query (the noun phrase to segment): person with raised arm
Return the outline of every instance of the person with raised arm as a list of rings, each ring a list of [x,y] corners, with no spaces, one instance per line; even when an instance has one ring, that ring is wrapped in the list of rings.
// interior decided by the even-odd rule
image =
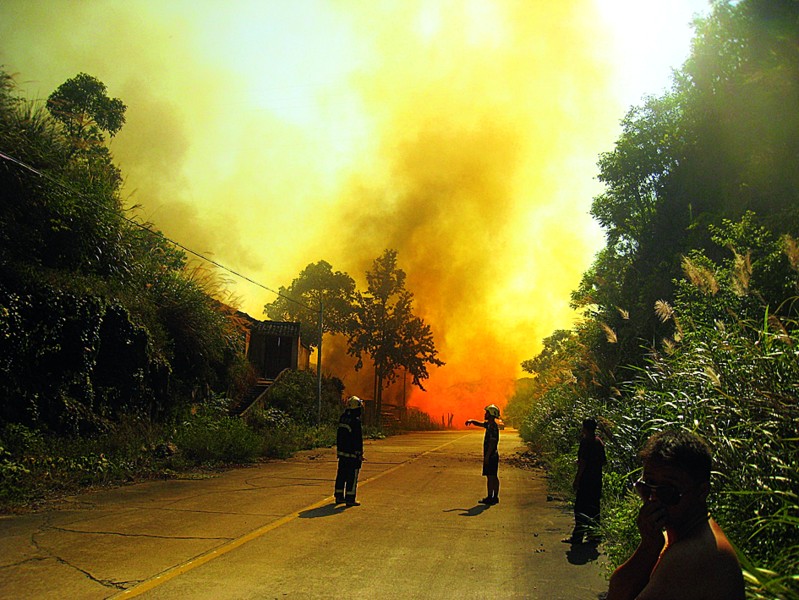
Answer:
[[[485,407],[485,415],[483,421],[472,419],[466,421],[466,426],[473,425],[485,428],[483,447],[483,466],[482,473],[487,479],[487,496],[478,502],[487,505],[493,505],[499,503],[499,483],[498,472],[499,456],[498,452],[499,432],[499,427],[497,420],[500,416],[500,410],[496,405],[492,404]]]

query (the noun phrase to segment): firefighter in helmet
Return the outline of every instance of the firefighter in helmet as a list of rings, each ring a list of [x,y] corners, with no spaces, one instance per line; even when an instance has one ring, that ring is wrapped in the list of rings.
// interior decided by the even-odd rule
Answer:
[[[500,409],[496,405],[492,404],[485,407],[485,414],[483,422],[472,418],[466,421],[466,426],[475,425],[485,429],[483,449],[483,466],[482,473],[487,479],[487,496],[478,502],[487,505],[493,505],[499,503],[499,492],[500,484],[498,476],[499,452],[498,454]]]
[[[363,439],[361,418],[363,407],[363,401],[356,396],[350,396],[345,402],[345,409],[339,420],[337,435],[337,448],[338,466],[335,484],[335,504],[346,503],[347,506],[357,506],[361,504],[356,501],[356,494],[359,471],[363,460]]]

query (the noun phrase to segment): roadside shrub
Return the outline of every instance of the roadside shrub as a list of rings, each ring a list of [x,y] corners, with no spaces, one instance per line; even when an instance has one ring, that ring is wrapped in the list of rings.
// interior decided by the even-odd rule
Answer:
[[[254,409],[248,412],[244,418],[246,423],[257,432],[273,429],[285,429],[292,424],[292,419],[286,412],[274,407],[269,407],[262,409]]]
[[[429,414],[414,407],[408,407],[401,423],[401,428],[412,431],[420,431],[439,430],[444,428],[441,422],[432,418]]]
[[[364,426],[363,433],[364,439],[377,440],[385,439],[387,437],[385,432],[382,429],[375,426]],[[332,442],[335,443],[335,436]]]
[[[798,598],[796,565],[799,561],[799,497],[797,428],[799,421],[799,351],[799,324],[790,319],[778,319],[767,310],[758,323],[739,319],[731,309],[715,316],[726,316],[711,323],[693,321],[676,324],[679,340],[665,346],[665,353],[651,352],[648,364],[636,370],[634,378],[620,386],[619,398],[603,403],[586,401],[575,391],[553,389],[534,405],[524,423],[523,437],[542,452],[550,465],[550,482],[555,490],[568,494],[575,467],[574,454],[579,437],[570,433],[585,413],[598,414],[608,456],[604,479],[602,529],[610,571],[632,554],[639,536],[634,522],[640,502],[629,490],[641,467],[637,455],[647,437],[666,428],[680,428],[696,432],[710,443],[714,456],[713,492],[709,498],[711,511],[736,546],[747,580],[748,598]]]
[[[601,529],[604,541],[603,550],[605,557],[605,567],[608,575],[631,556],[637,547],[640,537],[636,522],[641,503],[639,497],[632,492],[627,485],[627,491],[619,495],[614,494],[607,486],[609,476],[613,477],[615,475],[611,472],[606,474],[603,481],[603,497]]]
[[[0,442],[0,504],[4,505],[9,504],[14,504],[22,502],[26,499],[26,480],[30,478],[31,471],[13,457]]]
[[[0,440],[8,453],[15,456],[20,456],[43,453],[46,448],[46,442],[45,437],[42,432],[17,423],[10,423],[5,425],[0,433]]]
[[[251,412],[246,421],[227,415],[229,399],[214,395],[207,403],[186,411],[178,426],[168,427],[143,415],[131,414],[109,427],[107,431],[91,436],[61,436],[17,424],[8,424],[0,430],[0,510],[15,510],[21,507],[32,507],[46,500],[96,485],[114,485],[146,478],[172,476],[177,471],[208,465],[220,466],[250,462],[262,457],[287,458],[301,450],[335,445],[336,425],[328,422],[320,426],[299,424],[277,409]]]
[[[226,416],[220,417],[212,414],[194,415],[194,416],[180,424],[175,431],[173,439],[182,458],[194,464],[244,463],[252,461],[261,454],[263,444],[260,437],[239,418]]]
[[[323,425],[312,426],[306,431],[305,438],[305,443],[303,449],[310,449],[320,447],[330,447],[336,444],[337,425],[328,423]]]
[[[571,385],[561,384],[551,389],[539,400],[533,404],[527,418],[523,421],[520,431],[521,437],[534,449],[550,460],[556,456],[571,454],[578,440],[582,421],[586,416],[597,416],[598,404],[587,399],[581,390]]]
[[[269,407],[276,408],[284,412],[295,422],[309,425],[318,423],[320,411],[318,393],[318,383],[315,374],[307,371],[286,371],[276,380],[267,393],[267,402]],[[322,381],[321,414],[321,423],[337,421],[341,408],[341,394],[343,390],[343,385],[339,379],[334,377],[325,377]]]
[[[513,393],[508,400],[503,413],[503,419],[507,425],[521,430],[527,417],[530,413],[534,402],[537,396],[538,387],[536,379],[526,377],[516,380]]]
[[[66,493],[72,493],[88,486],[116,484],[164,473],[170,468],[174,450],[165,440],[162,428],[144,419],[130,418],[131,422],[94,436],[59,436],[16,424],[7,424],[0,433],[0,506],[7,508],[23,506],[34,506],[40,501]]]
[[[319,447],[329,447],[336,444],[336,425],[330,422],[319,425],[309,425],[305,423],[297,423],[286,413],[274,407],[269,407],[262,410],[253,410],[248,413],[246,419],[249,426],[262,440],[262,455],[269,458],[288,458],[297,451]]]

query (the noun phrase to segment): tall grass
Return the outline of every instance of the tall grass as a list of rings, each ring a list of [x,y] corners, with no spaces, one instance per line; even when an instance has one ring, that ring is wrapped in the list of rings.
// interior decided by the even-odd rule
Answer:
[[[698,251],[683,260],[684,278],[676,283],[674,306],[664,301],[655,302],[654,312],[671,336],[642,348],[647,358],[606,398],[590,397],[600,386],[578,381],[555,385],[538,394],[521,429],[522,435],[550,458],[554,484],[567,491],[565,471],[572,469],[577,427],[582,416],[599,416],[608,456],[604,485],[602,526],[610,570],[632,553],[639,537],[634,521],[639,502],[629,489],[640,468],[637,452],[652,434],[671,427],[697,432],[709,442],[715,456],[710,509],[736,547],[744,571],[749,598],[799,598],[799,317],[795,295],[799,287],[799,245],[789,235],[776,239],[756,223],[750,212],[739,222],[711,228],[715,242],[732,251],[732,257],[717,263]],[[598,362],[604,349],[594,348],[586,358]],[[567,368],[573,372],[587,361],[582,357]],[[545,360],[535,359],[534,364],[548,366]],[[546,371],[535,378],[546,382]]]
[[[609,458],[604,484],[603,525],[608,566],[613,569],[632,553],[639,537],[634,523],[639,503],[629,489],[640,468],[636,454],[650,434],[668,428],[682,428],[696,432],[708,441],[714,452],[713,490],[709,499],[712,513],[736,546],[744,568],[749,598],[799,598],[799,434],[799,328],[796,323],[767,316],[756,324],[730,316],[727,322],[682,327],[682,341],[665,354],[652,353],[648,364],[621,388],[621,398],[606,402],[585,400],[575,388],[555,388],[535,404],[522,429],[523,436],[550,457],[554,485],[565,491],[573,473],[576,435],[563,435],[574,430],[582,415],[600,412]]]
[[[736,545],[747,572],[750,596],[756,598],[796,597],[799,559],[799,448],[797,444],[799,360],[796,349],[799,337],[795,323],[772,332],[766,318],[766,327],[759,328],[748,322],[718,323],[688,333],[686,342],[670,356],[654,356],[651,363],[627,388],[626,398],[635,400],[614,406],[608,417],[615,423],[613,469],[616,473],[630,473],[638,466],[632,459],[643,440],[656,431],[677,427],[694,431],[704,437],[713,448],[715,462],[714,487],[710,499],[712,512]],[[611,510],[621,510],[627,501],[624,497],[610,496]],[[626,544],[628,538],[611,536],[611,541]]]

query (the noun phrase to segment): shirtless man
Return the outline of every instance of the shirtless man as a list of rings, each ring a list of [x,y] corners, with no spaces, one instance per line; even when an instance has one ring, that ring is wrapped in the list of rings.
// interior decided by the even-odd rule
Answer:
[[[634,486],[644,501],[636,522],[642,539],[632,556],[611,575],[607,600],[741,600],[745,598],[742,573],[735,552],[725,534],[708,513],[706,500],[709,490],[711,456],[707,444],[696,435],[682,431],[664,431],[652,436],[645,445],[640,455],[643,461],[643,476]]]

